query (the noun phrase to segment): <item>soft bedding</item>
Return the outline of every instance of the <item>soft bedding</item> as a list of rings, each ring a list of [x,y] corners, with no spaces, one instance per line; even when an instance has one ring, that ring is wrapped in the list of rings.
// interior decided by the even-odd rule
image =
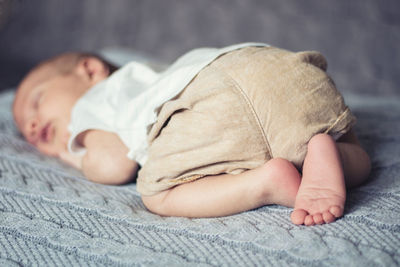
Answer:
[[[177,266],[339,266],[400,266],[400,100],[396,98],[384,98],[345,94],[345,99],[358,120],[355,129],[361,142],[372,157],[373,167],[369,181],[361,187],[349,191],[344,217],[331,224],[309,227],[292,225],[289,217],[291,209],[275,205],[265,207],[228,217],[205,219],[196,219],[161,217],[147,211],[141,201],[134,184],[122,186],[110,186],[90,183],[78,172],[55,159],[41,155],[21,137],[14,126],[10,109],[14,91],[10,89],[0,94],[0,266],[29,265],[40,266],[69,265],[98,266],[106,265]]]

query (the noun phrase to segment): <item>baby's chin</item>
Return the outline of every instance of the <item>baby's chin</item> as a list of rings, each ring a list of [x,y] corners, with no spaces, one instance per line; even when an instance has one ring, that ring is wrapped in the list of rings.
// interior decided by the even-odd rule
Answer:
[[[39,152],[45,155],[52,157],[60,157],[59,155],[65,151],[66,151],[66,145],[64,149],[64,146],[60,144],[51,143],[53,144],[51,144],[39,145],[35,146]]]
[[[45,155],[52,157],[59,157],[59,155],[60,153],[54,150],[49,149],[45,149],[37,147],[36,147],[39,151],[40,152]]]

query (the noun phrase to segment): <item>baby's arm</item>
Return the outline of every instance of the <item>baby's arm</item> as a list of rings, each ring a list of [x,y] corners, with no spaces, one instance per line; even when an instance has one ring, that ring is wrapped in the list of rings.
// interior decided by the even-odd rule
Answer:
[[[70,154],[67,156],[60,156],[60,158],[81,170],[88,179],[95,182],[106,184],[124,184],[134,179],[138,169],[138,164],[134,161],[127,158],[128,148],[125,146],[117,135],[113,133],[99,130],[90,130],[80,135],[80,141],[87,151],[81,159]]]

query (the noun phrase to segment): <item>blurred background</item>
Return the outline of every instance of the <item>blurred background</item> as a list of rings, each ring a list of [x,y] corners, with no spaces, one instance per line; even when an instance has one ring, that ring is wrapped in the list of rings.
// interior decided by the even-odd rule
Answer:
[[[169,63],[190,49],[205,46],[219,47],[241,42],[253,41],[266,42],[272,45],[296,51],[305,50],[317,50],[323,53],[328,61],[328,71],[335,81],[340,91],[368,95],[400,95],[400,0],[339,0],[335,1],[305,0],[115,0],[0,0],[0,89],[15,87],[26,72],[41,60],[65,51],[98,51],[105,48],[124,48],[142,52],[164,62]]]

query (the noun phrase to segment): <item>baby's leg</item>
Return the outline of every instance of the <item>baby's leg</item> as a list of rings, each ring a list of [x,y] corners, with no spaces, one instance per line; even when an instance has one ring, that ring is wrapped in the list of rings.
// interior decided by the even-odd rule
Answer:
[[[368,177],[370,173],[371,169],[371,164],[370,159],[368,155],[361,146],[354,134],[350,133],[349,138],[345,139],[339,139],[337,143],[336,143],[341,156],[345,178],[346,188],[352,188],[362,184]]]
[[[343,215],[344,206],[346,197],[346,183],[349,187],[361,184],[368,176],[370,168],[368,155],[358,144],[335,142],[332,137],[326,134],[318,134],[311,139],[308,145],[308,151],[303,166],[303,173],[302,180],[296,200],[294,210],[291,216],[293,223],[309,225],[327,223],[331,222]]]
[[[196,181],[180,185],[152,196],[143,196],[142,199],[146,207],[151,211],[160,215],[169,216],[196,217],[213,217],[230,215],[249,210],[269,204],[278,204],[290,207],[293,207],[300,182],[300,174],[292,163],[284,159],[276,158],[255,169],[251,170],[235,175],[228,174],[205,177]]]

